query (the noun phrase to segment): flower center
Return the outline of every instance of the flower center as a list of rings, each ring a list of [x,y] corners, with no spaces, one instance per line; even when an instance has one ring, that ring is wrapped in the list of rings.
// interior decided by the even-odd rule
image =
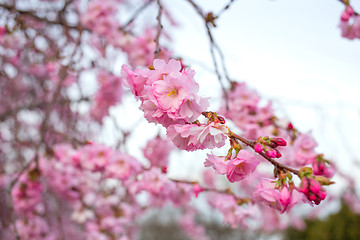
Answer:
[[[243,163],[241,163],[237,165],[236,168],[240,169],[240,171],[243,171]]]
[[[178,89],[176,88],[171,88],[168,94],[169,97],[174,97],[178,95]]]

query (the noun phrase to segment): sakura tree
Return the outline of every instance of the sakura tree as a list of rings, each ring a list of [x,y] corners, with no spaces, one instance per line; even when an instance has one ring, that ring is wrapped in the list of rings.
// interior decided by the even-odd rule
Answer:
[[[213,107],[209,97],[199,93],[202,86],[197,82],[196,70],[182,53],[171,51],[171,31],[181,31],[181,19],[175,19],[169,7],[173,1],[159,0],[138,0],[134,1],[116,0],[36,0],[32,1],[10,0],[0,2],[0,57],[1,65],[0,144],[1,239],[39,240],[44,239],[137,239],[141,219],[154,209],[171,206],[179,210],[178,223],[189,237],[195,239],[208,239],[205,230],[196,220],[199,210],[194,201],[218,211],[227,225],[251,230],[274,231],[292,227],[303,228],[302,215],[294,209],[306,205],[324,205],[323,201],[338,201],[340,197],[327,193],[327,186],[335,183],[331,179],[335,173],[349,184],[344,199],[359,213],[360,205],[355,190],[355,181],[338,171],[335,163],[326,158],[324,154],[316,151],[317,143],[311,133],[300,132],[292,122],[277,117],[271,102],[264,103],[260,95],[245,82],[235,81],[227,69],[226,57],[213,32],[223,14],[231,10],[235,0],[225,1],[220,9],[209,13],[194,0],[184,0],[197,14],[205,29],[214,71],[223,100]],[[168,173],[170,155],[184,150],[195,155],[200,150],[206,151],[206,157],[202,159],[204,168],[198,174],[201,180],[177,179]],[[348,1],[342,1],[345,10],[339,18],[342,36],[351,39],[360,38],[359,16]],[[140,120],[122,112],[121,108],[140,109],[142,115]],[[128,138],[150,138],[146,145],[129,143]],[[114,139],[113,144],[100,140],[99,135]],[[143,153],[141,158],[131,155],[134,151]],[[159,134],[148,137],[149,129]],[[109,121],[115,127],[108,132]],[[145,129],[140,129],[140,124],[145,124]]]

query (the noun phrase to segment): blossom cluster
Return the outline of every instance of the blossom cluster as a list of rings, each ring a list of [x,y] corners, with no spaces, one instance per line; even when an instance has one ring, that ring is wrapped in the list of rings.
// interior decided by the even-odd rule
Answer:
[[[77,148],[64,144],[57,145],[45,156],[39,160],[39,168],[33,167],[22,175],[12,191],[15,209],[19,217],[16,223],[19,231],[21,230],[20,236],[24,239],[55,239],[60,233],[56,231],[56,223],[47,221],[43,218],[44,208],[48,203],[46,199],[42,198],[44,188],[62,201],[70,202],[66,207],[66,221],[78,224],[87,230],[82,239],[109,239],[108,235],[116,236],[120,239],[134,239],[136,235],[138,226],[133,224],[149,209],[156,207],[162,207],[170,203],[175,206],[184,208],[190,214],[194,215],[196,211],[190,204],[191,197],[196,195],[203,190],[197,185],[185,182],[176,182],[169,179],[166,174],[159,167],[167,167],[168,154],[162,154],[161,162],[155,162],[159,153],[166,149],[170,143],[155,137],[146,147],[150,147],[153,142],[159,143],[160,140],[165,145],[159,145],[152,151],[144,151],[145,156],[154,163],[149,168],[145,168],[137,159],[101,144],[90,144]],[[183,228],[196,228],[196,223],[189,222]],[[75,230],[74,226],[69,226],[68,232]],[[145,193],[147,202],[141,201]]]
[[[160,59],[155,59],[152,65],[147,69],[137,69],[133,72],[126,64],[122,68],[122,77],[125,86],[129,87],[131,91],[142,103],[140,108],[144,113],[145,118],[150,122],[162,124],[167,130],[167,135],[179,149],[191,151],[200,149],[220,147],[225,144],[227,129],[218,121],[214,121],[203,124],[195,120],[208,108],[208,99],[198,96],[199,87],[193,78],[195,73],[192,69],[185,69],[181,62],[173,59],[168,62]]]

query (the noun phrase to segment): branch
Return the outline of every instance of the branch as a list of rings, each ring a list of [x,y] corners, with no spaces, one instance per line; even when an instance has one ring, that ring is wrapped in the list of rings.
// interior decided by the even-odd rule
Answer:
[[[68,28],[77,30],[81,29],[85,29],[84,27],[69,25],[62,21],[57,21],[51,20],[47,18],[43,18],[36,15],[31,11],[27,11],[16,9],[15,7],[0,3],[0,7],[9,11],[10,12],[15,12],[21,15],[23,15],[31,17],[38,21],[43,22],[50,24],[66,26]]]
[[[0,122],[5,120],[8,117],[18,113],[19,111],[27,109],[27,110],[31,110],[39,108],[42,108],[48,105],[50,103],[44,102],[39,102],[35,103],[29,103],[31,104],[15,107],[14,109],[10,109],[0,113]],[[90,99],[86,97],[84,97],[77,100],[72,101],[64,99],[59,101],[56,102],[61,104],[77,102],[85,101],[89,101]]]
[[[213,63],[216,75],[221,86],[225,99],[225,101],[226,109],[229,110],[228,98],[228,94],[223,83],[222,78],[220,74],[216,58],[214,50],[214,46],[216,45],[212,35],[211,30],[207,23],[205,23],[207,30],[210,42],[210,51],[212,58]]]

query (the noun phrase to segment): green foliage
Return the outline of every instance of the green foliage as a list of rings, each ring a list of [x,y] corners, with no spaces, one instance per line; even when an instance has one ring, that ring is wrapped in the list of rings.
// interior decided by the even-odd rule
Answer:
[[[299,231],[294,229],[289,229],[286,234],[285,239],[290,240],[301,240],[305,239],[308,240],[360,240],[360,215],[357,215],[351,211],[347,205],[343,203],[341,208],[339,212],[335,214],[331,215],[325,220],[307,220],[306,223],[307,228],[303,231]]]

